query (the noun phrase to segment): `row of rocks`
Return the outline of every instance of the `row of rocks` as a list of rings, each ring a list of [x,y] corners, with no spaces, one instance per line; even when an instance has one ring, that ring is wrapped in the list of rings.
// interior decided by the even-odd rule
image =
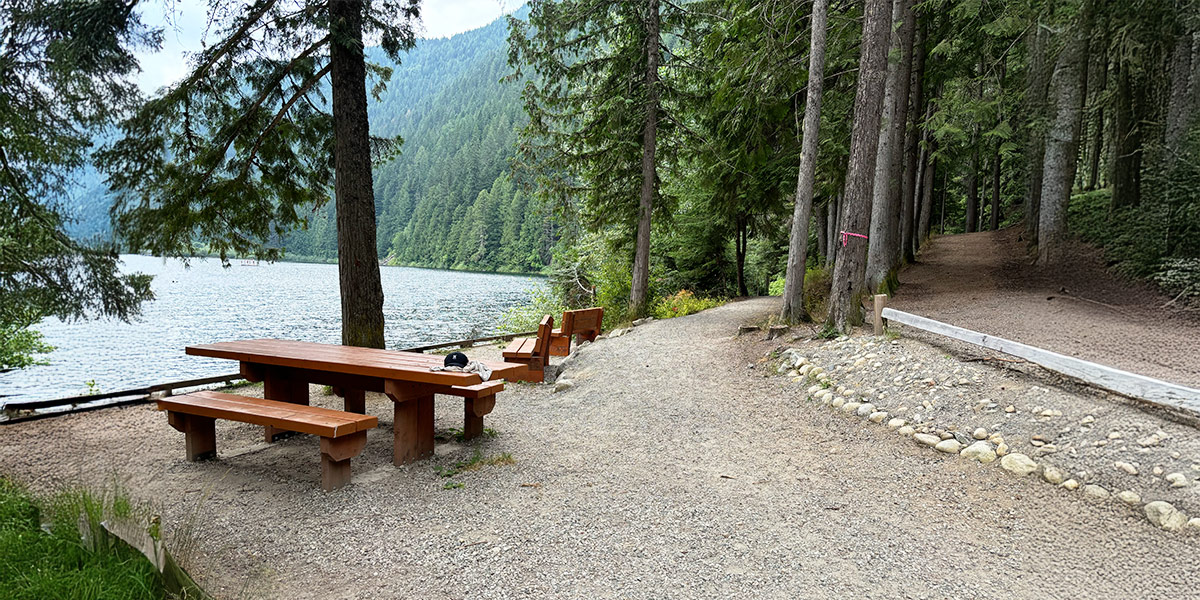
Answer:
[[[893,415],[873,402],[874,390],[857,390],[835,385],[826,369],[814,363],[798,349],[786,349],[781,354],[777,373],[785,374],[798,383],[810,383],[807,398],[832,410],[880,424],[937,452],[954,455],[983,464],[999,461],[1000,468],[1018,478],[1038,473],[1042,481],[1068,491],[1081,490],[1086,497],[1097,499],[1114,499],[1132,507],[1139,507],[1149,522],[1159,528],[1171,531],[1188,530],[1200,533],[1200,517],[1191,518],[1168,502],[1159,500],[1143,504],[1140,495],[1130,489],[1114,493],[1097,484],[1082,484],[1051,464],[1041,464],[1026,454],[1010,451],[1002,436],[979,426],[969,436],[963,432],[939,430],[928,425],[914,425],[901,416]],[[1187,486],[1186,477],[1178,472],[1167,476],[1173,487]],[[1054,447],[1039,436],[1033,436],[1031,443],[1040,451],[1048,446]],[[1116,467],[1132,475],[1137,475],[1136,467],[1128,463],[1117,462]],[[1155,439],[1146,439],[1144,446],[1155,445],[1167,436],[1159,431]],[[1061,416],[1061,411],[1045,410],[1038,416],[1048,418]],[[868,354],[856,359],[855,367],[876,356]],[[961,384],[966,385],[971,381],[963,378]],[[886,394],[882,392],[876,397],[885,398]]]

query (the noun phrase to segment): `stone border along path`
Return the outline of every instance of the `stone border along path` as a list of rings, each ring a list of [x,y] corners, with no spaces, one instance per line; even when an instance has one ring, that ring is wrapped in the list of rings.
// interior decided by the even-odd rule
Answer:
[[[886,349],[901,345],[899,341],[888,341],[876,336],[851,338],[843,336],[831,342],[816,345],[815,353],[789,347],[780,353],[775,373],[790,377],[793,383],[808,385],[805,399],[852,418],[857,417],[887,428],[932,450],[987,465],[997,461],[1001,469],[1017,477],[1036,474],[1040,480],[1066,491],[1080,490],[1090,499],[1115,501],[1139,511],[1153,525],[1164,530],[1200,533],[1200,517],[1190,517],[1170,502],[1159,500],[1145,502],[1136,491],[1126,490],[1115,493],[1096,483],[1083,483],[1049,462],[1040,463],[1024,453],[1012,451],[1003,434],[979,426],[968,433],[932,423],[928,414],[935,412],[935,400],[922,400],[921,409],[927,411],[924,416],[902,405],[890,412],[882,405],[890,403],[893,392],[870,389],[860,391],[837,383],[829,373],[834,370],[846,375],[863,368],[881,371],[873,376],[888,388],[885,376],[897,373],[897,366],[883,373],[879,354]],[[980,375],[967,379],[962,367],[940,379],[910,375],[907,379],[920,385],[944,389],[980,383]],[[1199,488],[1181,472],[1166,474],[1165,480],[1173,488]],[[1030,439],[1031,445],[1043,455],[1055,454],[1057,448],[1036,433]],[[1142,450],[1158,445],[1171,436],[1160,429],[1139,441]],[[1036,406],[1031,413],[1044,422],[1062,416],[1062,411]],[[1115,461],[1114,468],[1132,477],[1138,474],[1138,468],[1129,462]],[[828,348],[858,351],[838,365]],[[1095,445],[1101,448],[1123,437],[1117,430]],[[901,374],[890,380],[894,384],[905,383],[904,367],[900,367]],[[988,401],[984,406],[988,413],[997,412],[998,404]],[[1089,414],[1080,421],[1085,426],[1095,423],[1095,417]],[[1011,404],[1005,407],[1005,414],[1014,415],[1018,410]],[[1155,480],[1164,473],[1162,467],[1154,467]],[[1200,476],[1200,455],[1192,469]],[[1090,476],[1089,471],[1080,471],[1080,477]],[[1174,458],[1181,458],[1180,452],[1171,452]]]

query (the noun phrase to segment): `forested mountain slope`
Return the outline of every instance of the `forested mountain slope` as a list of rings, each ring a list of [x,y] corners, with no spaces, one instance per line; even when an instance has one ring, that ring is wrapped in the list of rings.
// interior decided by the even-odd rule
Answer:
[[[396,69],[383,97],[369,108],[374,135],[402,135],[405,140],[399,157],[374,169],[380,254],[392,263],[447,268],[511,271],[539,271],[549,262],[552,230],[546,217],[529,198],[514,187],[507,174],[508,162],[516,142],[516,131],[525,118],[520,101],[520,84],[499,82],[511,71],[506,62],[506,25],[499,19],[488,26],[446,39],[422,40]],[[328,259],[336,257],[336,228],[331,204],[312,217],[309,230],[296,232],[284,241],[290,257]]]
[[[549,263],[553,229],[536,204],[514,186],[507,175],[518,129],[526,119],[520,100],[521,84],[500,82],[512,70],[507,66],[506,23],[499,18],[488,26],[448,38],[422,40],[396,64],[385,93],[368,107],[373,135],[404,137],[399,156],[374,168],[379,253],[391,263],[434,267],[527,272],[540,270]],[[335,214],[332,201],[313,212],[307,230],[295,231],[282,240],[288,259],[335,260],[337,251]],[[109,193],[98,176],[90,168],[80,173],[78,190],[69,207],[78,220],[71,232],[79,238],[108,233]],[[373,63],[390,64],[380,49],[367,49]]]

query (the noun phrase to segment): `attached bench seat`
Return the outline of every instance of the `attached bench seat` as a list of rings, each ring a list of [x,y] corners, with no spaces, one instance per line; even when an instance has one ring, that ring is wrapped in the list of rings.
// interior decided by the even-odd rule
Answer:
[[[518,338],[511,341],[502,354],[505,361],[527,364],[527,369],[525,373],[513,377],[524,381],[539,382],[544,381],[544,368],[548,361],[553,325],[553,317],[547,314],[540,322],[536,338]]]
[[[201,391],[178,396],[168,397],[157,400],[157,409],[167,411],[169,425],[185,434],[186,456],[191,462],[216,457],[215,420],[222,419],[247,423],[320,436],[322,487],[327,491],[339,488],[351,481],[350,459],[360,454],[366,444],[366,431],[378,425],[378,417],[323,408],[211,391]]]
[[[574,335],[577,344],[583,341],[595,341],[601,331],[603,312],[603,307],[592,307],[592,308],[564,311],[560,323],[560,327],[552,330],[549,356],[568,356],[570,352],[571,340]]]

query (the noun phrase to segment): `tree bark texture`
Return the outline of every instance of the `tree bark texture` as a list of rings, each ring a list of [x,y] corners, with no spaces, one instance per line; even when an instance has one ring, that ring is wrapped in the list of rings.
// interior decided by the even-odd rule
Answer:
[[[332,114],[334,129],[335,193],[342,322],[342,344],[376,348],[384,348],[383,296],[376,242],[376,219],[371,164],[365,68],[362,35],[363,2],[359,0],[329,0],[330,26],[333,34],[330,53]]]
[[[1096,189],[1099,184],[1100,167],[1104,144],[1105,102],[1104,98],[1108,77],[1108,59],[1104,43],[1100,47],[1101,51],[1097,53],[1095,75],[1096,83],[1090,87],[1093,91],[1094,116],[1092,127],[1092,135],[1089,153],[1089,172],[1086,187],[1088,191]]]
[[[920,169],[923,164],[920,148],[921,126],[925,113],[923,90],[924,80],[925,51],[924,47],[925,29],[923,19],[917,17],[913,11],[916,29],[913,45],[913,60],[910,84],[910,94],[911,102],[909,108],[910,122],[906,134],[905,155],[907,162],[904,172],[902,191],[900,196],[901,210],[900,254],[898,260],[911,261],[915,254],[914,242],[916,213],[919,207],[919,196],[916,189],[920,181]]]
[[[969,233],[978,231],[980,216],[980,183],[979,179],[980,163],[981,127],[977,121],[973,129],[971,145],[972,151],[968,176],[966,181],[967,193],[966,220],[965,231]],[[976,100],[983,100],[983,86],[984,60],[981,53],[980,57],[978,74],[979,80],[976,96]]]
[[[802,128],[802,145],[785,278],[781,318],[784,322],[791,323],[809,319],[803,305],[803,293],[809,234],[809,225],[811,220],[816,161],[818,148],[826,32],[826,19],[828,0],[814,0],[812,14],[812,25],[805,115]]]
[[[891,270],[899,253],[900,219],[900,196],[902,192],[902,169],[905,163],[904,156],[914,31],[912,0],[897,0],[894,7],[893,20],[901,23],[894,36],[892,47],[897,50],[898,62],[889,65],[888,69],[882,121],[873,188],[872,216],[866,272],[866,285],[874,291],[882,284]]]
[[[658,70],[660,55],[660,17],[658,0],[649,0],[646,9],[645,21],[647,70],[644,74],[647,96],[643,136],[642,178],[630,299],[630,315],[635,318],[644,316],[647,307],[651,222],[651,214],[657,192],[656,151],[656,141],[660,95]]]
[[[1047,135],[1044,163],[1044,177],[1039,221],[1038,265],[1044,266],[1058,264],[1067,232],[1067,211],[1076,169],[1079,132],[1078,121],[1081,105],[1083,81],[1081,70],[1086,60],[1087,41],[1089,37],[1090,3],[1086,3],[1071,38],[1061,52],[1055,66],[1050,85],[1055,107],[1054,117]]]
[[[738,218],[735,229],[735,251],[736,273],[736,282],[739,297],[746,297],[749,295],[745,279],[745,273],[744,269],[747,252],[747,244],[748,240],[747,229],[747,224],[745,218]]]
[[[827,220],[828,204],[824,205],[815,205],[814,210],[813,221],[817,228],[818,233],[816,237],[818,254],[823,261],[828,255],[828,235]]]
[[[1112,186],[1112,208],[1138,205],[1140,197],[1141,130],[1135,110],[1134,89],[1130,67],[1117,61],[1114,77],[1116,85],[1113,128],[1113,158],[1110,179]]]
[[[838,231],[843,203],[844,192],[840,192],[833,198],[832,198],[828,207],[826,218],[827,245],[828,251],[826,258],[826,266],[831,267],[834,263],[840,247],[839,242]]]
[[[926,163],[923,174],[924,182],[921,187],[921,199],[920,218],[918,222],[917,234],[915,242],[916,250],[919,250],[921,244],[930,237],[932,218],[933,197],[936,169],[936,162],[933,156],[935,148],[935,142],[930,138],[929,148],[925,155]]]
[[[1189,31],[1177,35],[1171,57],[1170,74],[1171,82],[1164,136],[1164,143],[1170,156],[1174,154],[1195,116],[1194,98],[1189,96],[1193,63],[1197,59],[1192,54],[1192,35]]]
[[[1031,247],[1037,244],[1043,180],[1044,158],[1046,139],[1043,124],[1035,120],[1037,116],[1045,114],[1048,104],[1047,99],[1051,65],[1045,60],[1048,33],[1040,26],[1035,26],[1031,32],[1027,42],[1030,46],[1030,60],[1026,106],[1029,134],[1028,147],[1026,152],[1029,169],[1029,174],[1025,199],[1025,240]]]
[[[856,89],[854,119],[852,126],[846,187],[839,230],[866,235],[870,228],[871,197],[880,129],[880,117],[889,43],[890,7],[888,0],[865,0],[864,27],[860,67]],[[864,288],[867,247],[866,240],[852,237],[847,246],[838,249],[834,268],[827,325],[847,334],[852,325],[861,322],[860,298]]]

